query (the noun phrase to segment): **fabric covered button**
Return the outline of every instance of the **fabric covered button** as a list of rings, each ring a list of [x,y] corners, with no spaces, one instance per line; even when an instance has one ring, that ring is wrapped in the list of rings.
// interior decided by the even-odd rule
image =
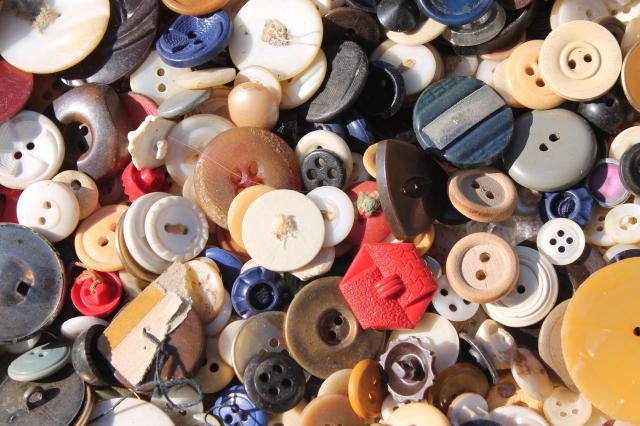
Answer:
[[[12,361],[7,370],[8,376],[13,380],[24,382],[35,381],[48,377],[65,366],[70,359],[71,353],[69,346],[62,343],[51,342],[41,346],[34,348]]]
[[[304,371],[287,354],[271,352],[255,356],[246,367],[244,375],[244,382],[247,393],[258,409],[263,409],[272,412],[284,412],[296,406],[303,398],[305,387],[305,378]]]
[[[317,188],[327,186],[342,188],[346,182],[347,175],[344,164],[340,158],[332,152],[324,149],[316,149],[307,155],[302,162],[301,169],[303,181],[306,189],[310,191]]]
[[[622,204],[610,210],[605,217],[604,225],[607,235],[611,237],[615,243],[622,244],[633,244],[640,241],[640,205],[634,204]]]
[[[548,257],[553,264],[560,265],[567,265],[575,262],[583,253],[585,246],[585,239],[583,231],[578,224],[571,220],[563,218],[556,218],[545,223],[540,229],[537,235],[537,245],[539,250]]]
[[[349,234],[354,225],[355,215],[352,202],[346,194],[342,190],[328,186],[315,189],[306,194],[316,205],[322,214],[325,226],[325,235],[323,243],[323,247],[328,247],[335,246],[342,242]]]
[[[476,0],[470,3],[463,1],[453,1],[445,3],[429,0],[418,0],[418,4],[422,11],[431,18],[446,25],[462,25],[467,24],[481,17],[492,5],[492,1],[482,0]]]
[[[444,275],[438,279],[438,289],[434,294],[432,302],[434,307],[439,314],[451,321],[465,321],[474,316],[480,305],[468,301],[459,296],[450,286],[447,278]]]
[[[63,183],[69,186],[72,190],[78,201],[80,209],[79,219],[81,220],[86,218],[98,208],[99,198],[99,193],[96,183],[87,175],[81,172],[70,170],[62,172],[53,177],[52,181]]]
[[[257,314],[264,312],[279,310],[286,306],[291,297],[281,276],[277,273],[262,267],[256,267],[248,270],[240,274],[234,283],[231,295],[234,309],[241,317],[245,319]]]
[[[99,209],[82,222],[78,228],[74,240],[74,245],[76,253],[85,266],[92,269],[105,272],[117,271],[123,268],[122,263],[117,255],[115,243],[116,235],[115,236],[116,225],[120,218],[129,209],[124,205],[111,205]]]
[[[584,227],[591,218],[593,207],[595,203],[590,191],[583,187],[579,187],[558,192],[548,192],[544,194],[542,199],[539,203],[540,216],[543,222],[558,218],[566,218],[571,220]]]
[[[22,110],[29,99],[33,90],[34,80],[33,75],[24,71],[17,69],[6,61],[0,58],[0,79],[2,79],[4,88],[3,93],[4,100],[0,108],[0,122],[4,122],[12,117]]]

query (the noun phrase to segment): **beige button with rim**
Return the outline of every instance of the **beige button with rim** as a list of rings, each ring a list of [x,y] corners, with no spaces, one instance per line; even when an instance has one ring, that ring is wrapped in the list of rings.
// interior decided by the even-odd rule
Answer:
[[[266,185],[255,185],[242,190],[232,201],[229,208],[227,218],[227,222],[232,239],[243,248],[245,248],[242,238],[242,224],[246,211],[255,200],[266,193],[275,190],[271,187]]]
[[[618,79],[622,65],[622,54],[616,38],[606,29],[600,25],[589,21],[571,21],[560,26],[551,32],[544,41],[540,51],[539,63],[542,76],[547,85],[561,97],[578,102],[598,98],[611,89]]]
[[[348,388],[352,369],[343,369],[334,372],[328,377],[323,381],[318,390],[317,397],[334,394],[348,396]]]
[[[394,426],[450,426],[450,423],[446,416],[434,406],[427,403],[419,402],[414,402],[398,407],[389,418],[387,423]]]
[[[95,181],[89,176],[79,171],[69,170],[60,173],[51,179],[55,182],[59,182],[68,185],[72,190],[79,204],[80,210],[79,220],[87,218],[91,213],[95,211],[98,206],[99,200],[99,192]]]
[[[81,262],[88,268],[105,272],[117,271],[124,268],[117,253],[115,241],[116,236],[115,232],[118,220],[127,211],[128,207],[124,205],[110,205],[99,209],[81,223],[76,232],[74,242],[76,253]]]
[[[347,396],[332,394],[314,398],[305,408],[302,413],[300,426],[321,426],[332,425],[355,426],[363,426],[367,423],[354,412]]]
[[[505,78],[509,92],[519,103],[528,108],[541,110],[555,108],[563,103],[564,99],[551,90],[547,85],[542,77],[538,63],[538,56],[543,43],[543,40],[531,40],[520,45],[516,48],[507,60]]]
[[[477,303],[489,303],[497,300],[511,292],[519,276],[520,266],[517,254],[511,245],[501,238],[494,234],[479,232],[467,236],[456,243],[450,251],[446,264],[446,273],[452,288],[464,299]]]
[[[624,92],[630,104],[638,111],[640,111],[640,83],[638,80],[638,76],[640,72],[640,42],[637,43],[630,49],[625,58],[622,70],[621,81]]]

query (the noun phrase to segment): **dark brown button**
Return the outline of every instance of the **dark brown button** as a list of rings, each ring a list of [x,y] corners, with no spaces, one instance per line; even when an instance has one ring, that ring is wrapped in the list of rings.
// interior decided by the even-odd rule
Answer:
[[[84,331],[75,339],[72,348],[71,359],[75,372],[86,382],[95,386],[108,386],[115,383],[115,379],[112,374],[110,366],[108,362],[97,349],[97,342],[99,337],[106,327],[97,323]]]
[[[335,44],[347,40],[353,41],[363,48],[366,52],[370,52],[377,47],[380,41],[381,33],[378,23],[373,16],[361,10],[348,7],[339,7],[329,11],[323,18],[323,24],[324,28],[323,41],[325,45]]]
[[[428,396],[428,401],[442,411],[446,412],[453,399],[460,394],[469,392],[479,394],[485,396],[489,390],[490,386],[486,376],[479,368],[471,364],[463,363],[458,363],[444,370],[437,375],[434,385],[429,389]]]
[[[53,101],[65,92],[69,90],[68,86],[62,83],[59,78],[58,78],[53,75],[33,75],[33,88],[31,96],[27,102],[26,109],[42,113],[51,105]]]
[[[626,25],[622,22],[616,18],[612,16],[600,16],[593,21],[601,25],[611,32],[619,43],[621,43],[626,29]]]

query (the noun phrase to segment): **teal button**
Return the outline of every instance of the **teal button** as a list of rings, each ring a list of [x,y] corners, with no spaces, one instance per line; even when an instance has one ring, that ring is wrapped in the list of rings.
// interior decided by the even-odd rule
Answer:
[[[17,358],[9,365],[8,374],[11,379],[24,382],[29,381],[35,381],[52,375],[66,365],[70,358],[70,349],[67,345],[57,342],[50,342],[34,348]]]

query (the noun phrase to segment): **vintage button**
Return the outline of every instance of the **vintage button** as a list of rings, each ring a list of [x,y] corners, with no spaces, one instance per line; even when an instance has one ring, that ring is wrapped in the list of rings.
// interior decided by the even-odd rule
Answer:
[[[589,191],[591,195],[599,205],[609,208],[620,204],[626,201],[631,196],[629,189],[633,187],[628,185],[629,181],[624,179],[629,176],[625,174],[628,164],[622,167],[620,162],[614,159],[606,158],[596,163],[586,183]]]
[[[537,237],[537,247],[554,265],[568,265],[575,262],[582,254],[585,248],[585,237],[583,231],[577,223],[569,219],[561,218],[555,218],[545,223],[538,232]]]
[[[412,337],[419,338],[428,342],[429,348],[433,354],[434,362],[433,367],[436,374],[440,373],[447,368],[455,364],[458,357],[460,344],[457,332],[453,326],[448,320],[441,316],[433,313],[426,312],[413,330],[395,330],[390,333],[389,338],[389,342],[398,339],[406,339]]]
[[[496,422],[504,426],[530,425],[531,426],[548,426],[547,421],[535,411],[527,407],[517,406],[505,406],[496,408],[495,410],[491,412],[489,417],[490,421]]]
[[[471,364],[463,363],[458,363],[437,374],[434,385],[429,389],[429,400],[434,406],[442,411],[446,412],[453,399],[460,394],[469,392],[484,395],[489,391],[489,384],[485,375],[479,368]]]
[[[571,21],[584,20],[593,22],[596,18],[609,15],[609,11],[606,4],[603,0],[588,0],[584,1],[568,0],[561,0],[555,2],[551,11],[550,20],[551,28],[554,29],[561,25]]]
[[[300,426],[316,426],[335,423],[344,425],[355,426],[365,426],[366,420],[358,416],[354,411],[347,396],[331,394],[315,398],[306,406],[302,413]]]
[[[233,365],[233,358],[232,345],[240,330],[247,320],[237,320],[228,323],[221,331],[218,337],[218,349],[221,359],[226,363],[231,366]]]
[[[98,46],[107,29],[110,13],[109,1],[104,0],[92,0],[79,9],[73,1],[58,2],[50,6],[35,6],[35,11],[21,11],[19,5],[13,5],[13,9],[7,7],[0,18],[0,54],[5,60],[23,71],[41,74],[50,74],[67,69],[83,60]],[[52,52],[44,61],[41,55],[34,55],[33,52]]]
[[[470,4],[463,1],[455,1],[444,3],[431,0],[418,0],[418,4],[423,13],[427,14],[430,18],[447,25],[462,25],[470,23],[479,18],[492,6],[493,2],[484,0],[477,0]]]
[[[327,186],[314,189],[306,195],[316,204],[322,214],[325,226],[325,234],[323,247],[330,247],[335,246],[343,241],[349,234],[354,224],[355,216],[353,205],[347,195],[341,190],[337,188]]]
[[[134,166],[139,170],[146,168],[156,168],[162,166],[165,162],[168,146],[167,136],[177,123],[164,119],[155,115],[148,115],[136,130],[129,132],[128,137],[129,142],[128,146],[128,150],[131,155]]]
[[[255,356],[248,364],[244,373],[244,381],[247,394],[258,409],[281,413],[293,408],[303,399],[305,387],[305,374],[301,367],[297,365],[291,357],[281,352],[268,352]]]
[[[437,280],[438,284],[438,289],[434,294],[432,301],[433,306],[436,311],[450,321],[464,321],[469,319],[475,315],[479,307],[478,303],[472,303],[459,296],[450,286],[447,278],[444,275]]]
[[[211,13],[226,6],[229,0],[210,0],[206,1],[194,0],[163,0],[164,5],[176,13],[183,15],[202,15]]]
[[[349,382],[352,371],[352,369],[343,369],[335,372],[328,376],[321,384],[316,397],[321,397],[327,395],[334,395],[332,394],[348,396],[348,390]]]
[[[324,85],[311,101],[305,119],[310,122],[324,122],[331,121],[354,105],[358,98],[363,92],[368,76],[368,59],[363,49],[355,43],[350,41],[345,41],[340,44],[332,47],[327,52],[327,58],[329,65],[329,74],[325,79]]]
[[[114,311],[120,302],[122,295],[122,284],[117,274],[94,271],[87,270],[80,274],[73,283],[70,293],[73,304],[78,311],[84,315],[100,317],[105,317]]]
[[[199,105],[208,100],[211,94],[211,89],[200,89],[198,90],[184,90],[164,100],[158,107],[158,113],[161,117],[169,119],[181,116],[194,110]]]
[[[640,194],[640,145],[637,144],[632,146],[624,152],[621,158],[618,169],[619,169],[619,177],[621,182],[627,190],[636,195]],[[623,197],[617,197],[617,199],[621,199]],[[615,165],[617,164],[612,162],[611,164]],[[611,179],[615,179],[614,175]]]
[[[401,426],[445,426],[450,425],[450,423],[445,415],[435,407],[424,402],[414,402],[398,407],[391,415],[387,421],[390,424]]]
[[[298,269],[312,260],[317,255],[321,248],[324,240],[324,223],[320,211],[310,199],[295,191],[289,190],[276,190],[267,193],[258,198],[248,209],[243,220],[242,231],[243,241],[249,253],[260,265],[275,271],[288,271]]]
[[[184,90],[177,82],[178,78],[183,75],[188,74],[192,71],[187,68],[178,68],[170,66],[163,62],[156,50],[152,50],[149,54],[144,62],[131,74],[130,81],[131,88],[134,92],[139,93],[148,97],[158,104],[178,93]]]
[[[565,101],[549,88],[541,74],[538,62],[538,58],[543,42],[542,40],[532,40],[522,44],[515,48],[507,61],[505,73],[508,90],[517,102],[526,107],[532,109],[541,110],[555,108]]]
[[[242,265],[242,261],[229,251],[219,248],[208,248],[204,253],[205,256],[214,261],[220,270],[220,271],[225,288],[231,289],[237,277],[239,276]]]
[[[441,36],[448,41],[454,46],[473,46],[488,42],[498,35],[505,25],[506,21],[506,13],[503,7],[497,3],[493,3],[489,9],[484,14],[473,21],[463,25],[457,26],[450,26]]]
[[[189,73],[179,75],[175,80],[178,85],[185,89],[200,89],[213,88],[224,85],[233,81],[236,77],[236,72],[235,68],[211,68],[209,69],[205,69],[193,71]]]
[[[379,21],[385,29],[398,32],[411,31],[415,29],[419,24],[420,12],[415,2],[403,0],[381,0],[378,4],[376,10],[376,14]]]
[[[382,418],[389,417],[385,412],[389,397],[393,400],[394,405],[401,405],[397,402],[422,401],[425,397],[426,390],[433,385],[434,376],[433,367],[433,357],[428,342],[424,339],[413,337],[403,339],[395,339],[389,342],[386,352],[380,356],[380,364],[383,368],[386,375],[387,390],[391,393],[382,403]]]
[[[372,15],[361,10],[351,7],[337,7],[326,13],[323,17],[323,44],[326,48],[332,44],[341,43],[347,40],[355,42],[364,49],[367,53],[372,51],[379,43],[381,36],[379,24]],[[375,13],[374,9],[371,13]]]
[[[512,40],[502,47],[488,53],[481,53],[479,56],[481,60],[503,61],[509,58],[515,49],[526,41],[526,34],[522,33],[519,38]],[[497,37],[491,40],[498,40],[501,38]],[[513,25],[512,21],[509,25]],[[481,52],[485,49],[480,49]],[[458,48],[453,50],[459,50]],[[458,51],[459,55],[461,53]],[[504,28],[508,28],[508,26]]]
[[[521,185],[533,190],[547,192],[558,191],[572,186],[587,176],[596,158],[596,140],[592,129],[584,119],[576,114],[564,109],[555,109],[546,111],[533,111],[525,113],[516,120],[511,145],[504,155],[505,166],[511,178]],[[573,158],[569,164],[562,158]]]
[[[18,222],[22,225],[28,226],[40,233],[52,242],[58,242],[72,234],[78,224],[80,211],[78,202],[71,188],[61,183],[46,180],[42,180],[31,184],[22,192],[18,200],[16,211]]]
[[[16,68],[3,59],[0,59],[0,78],[2,79],[4,88],[3,93],[4,100],[2,106],[0,106],[0,122],[6,121],[21,111],[29,99],[33,90],[34,80],[33,75]]]
[[[596,245],[602,247],[614,246],[615,242],[606,232],[604,226],[604,221],[609,209],[598,206],[596,206],[593,211],[591,219],[584,229],[585,237],[590,244]]]
[[[108,362],[97,349],[97,340],[106,327],[106,325],[96,324],[83,331],[74,341],[71,351],[71,359],[73,367],[77,374],[87,383],[98,387],[108,386],[116,382]]]
[[[625,122],[628,105],[626,101],[617,93],[612,91],[597,99],[589,102],[583,102],[578,105],[577,112],[590,122],[592,125],[609,134],[615,134],[621,129]]]
[[[376,155],[376,173],[380,187],[380,201],[384,214],[395,236],[401,239],[412,238],[426,231],[437,216],[443,207],[445,174],[433,161],[418,148],[404,142],[395,140],[385,140],[378,143]]]
[[[234,87],[247,82],[255,82],[259,83],[268,89],[274,96],[280,105],[282,98],[282,87],[280,82],[272,72],[265,68],[260,66],[254,65],[245,68],[239,71],[234,81]]]
[[[81,220],[86,218],[98,208],[99,194],[96,183],[87,175],[81,172],[72,170],[68,170],[58,174],[51,179],[55,182],[59,182],[68,185],[72,190],[79,204],[80,210],[79,220]]]
[[[455,424],[466,424],[475,420],[480,420],[488,414],[488,404],[482,395],[471,393],[464,393],[457,396],[451,403],[446,414],[451,422]]]
[[[416,28],[411,31],[402,32],[388,31],[386,33],[387,38],[398,44],[413,45],[422,45],[432,41],[442,34],[447,27],[433,19],[429,18],[421,21]]]
[[[430,86],[420,97],[415,105],[413,114],[414,120],[413,128],[422,147],[426,150],[458,167],[465,168],[489,163],[495,159],[506,149],[513,130],[513,114],[496,92],[480,81],[472,78],[459,77],[442,80]],[[463,115],[469,118],[452,128],[452,117]],[[490,126],[493,130],[487,131]],[[482,145],[482,150],[477,149]]]
[[[571,391],[563,387],[557,387],[549,397],[545,399],[543,408],[545,416],[548,419],[555,425],[559,425],[563,426],[570,425],[583,425],[588,421],[592,413],[592,404],[582,395]]]
[[[307,155],[304,159],[301,166],[302,178],[306,189],[310,191],[317,188],[331,186],[329,187],[342,188],[346,182],[347,176],[344,163],[338,156],[329,150],[321,149],[316,149]]]
[[[447,276],[452,287],[462,298],[477,303],[487,303],[496,301],[502,298],[513,290],[520,272],[518,257],[511,246],[501,238],[493,234],[485,233],[476,233],[467,236],[456,243],[451,250],[447,259],[446,270]]]
[[[497,384],[491,387],[486,397],[490,410],[494,410],[499,407],[508,406],[520,406],[529,408],[538,413],[542,413],[542,409],[543,401],[536,400],[527,395],[519,386],[509,372],[502,375]]]
[[[267,413],[257,408],[254,404],[243,386],[235,386],[228,387],[217,399],[214,404],[212,412],[214,416],[222,420],[223,424],[227,426],[258,426],[267,424]]]
[[[543,400],[551,395],[553,388],[552,383],[543,365],[529,349],[520,347],[514,353],[511,368],[511,372],[516,383],[521,387],[523,391],[531,397],[537,400]]]
[[[206,257],[200,257],[186,263],[188,270],[189,284],[187,289],[192,300],[192,307],[197,313],[203,324],[207,324],[211,323],[223,308],[224,302],[224,286],[217,266],[215,262]]]
[[[165,192],[170,190],[170,182],[167,181],[167,177],[164,168],[148,169],[137,170],[132,162],[128,164],[125,168],[121,176],[122,186],[128,199],[132,202],[144,195],[153,192]]]
[[[255,267],[244,272],[239,275],[234,284],[231,293],[232,302],[234,309],[241,317],[245,319],[263,312],[274,311],[283,309],[292,297],[282,278],[279,274],[262,267]]]
[[[486,59],[479,62],[478,68],[474,77],[482,81],[487,85],[492,86],[494,81],[494,73],[497,66],[501,64],[501,61],[493,60],[488,60]]]
[[[297,75],[310,65],[317,54],[322,40],[322,23],[320,15],[312,1],[308,0],[289,4],[281,0],[277,2],[261,0],[250,0],[240,10],[235,18],[229,49],[231,60],[241,70],[251,65],[260,65],[272,71],[279,80],[285,80]]]
[[[517,197],[515,186],[509,177],[493,168],[476,168],[471,170],[462,170],[451,174],[448,185],[448,195],[454,207],[466,216],[480,222],[499,222],[511,216],[515,210]]]
[[[439,58],[436,57],[437,51],[432,50],[427,46],[420,45],[416,46],[397,44],[387,39],[371,55],[371,61],[382,61],[390,64],[397,68],[400,72],[404,81],[405,92],[407,97],[419,94],[430,84],[434,81],[438,79],[437,72]]]
[[[205,148],[196,164],[195,173],[195,188],[199,206],[204,212],[208,219],[214,222],[220,227],[227,229],[227,212],[232,200],[242,189],[259,184],[264,184],[278,189],[283,188],[298,190],[301,186],[298,162],[294,153],[283,140],[269,131],[253,128],[233,128],[213,138]],[[245,237],[242,241],[247,244]]]
[[[329,151],[341,159],[344,165],[346,176],[350,176],[353,166],[353,161],[349,147],[343,138],[333,132],[326,130],[315,130],[307,134],[298,141],[295,148],[295,152],[299,163],[303,166],[304,159],[315,150],[321,149]]]
[[[242,223],[247,210],[252,203],[263,194],[275,190],[267,185],[256,185],[243,190],[234,198],[229,207],[228,213],[227,222],[231,236],[235,242],[244,247],[244,244],[242,238]]]
[[[5,165],[0,171],[0,184],[6,187],[16,189],[24,189],[32,183],[53,177],[61,166],[65,153],[65,146],[63,136],[53,122],[43,115],[30,111],[23,111],[0,126],[0,147],[2,151],[2,160]]]
[[[473,55],[466,56],[454,55],[446,55],[444,58],[444,77],[448,79],[456,77],[471,77],[476,73],[479,63],[477,56]]]
[[[359,326],[355,317],[338,289],[339,277],[328,277],[316,280],[304,287],[296,296],[288,309],[285,324],[285,334],[290,355],[306,370],[317,377],[325,378],[335,371],[346,368],[352,368],[359,360],[374,357],[384,342],[384,333],[371,330],[364,331]]]
[[[228,100],[229,104],[229,113],[232,120],[235,124],[241,127],[255,127],[267,129],[273,128],[278,121],[279,113],[279,101],[268,87],[264,86],[259,82],[246,82],[235,87],[229,94]]]
[[[99,209],[81,223],[76,232],[74,239],[74,246],[78,257],[85,266],[98,271],[108,272],[121,270],[123,266],[117,254],[115,244],[116,234],[115,236],[116,225],[121,216],[127,211],[127,206],[123,205],[111,205]]]
[[[572,220],[581,226],[585,226],[592,216],[592,212],[595,201],[590,193],[598,192],[584,187],[578,187],[556,192],[550,192],[544,193],[543,197],[539,204],[540,219],[544,222],[558,218],[564,218]],[[593,179],[593,175],[589,179]],[[599,177],[593,180],[599,179]]]
[[[282,98],[280,102],[280,110],[287,110],[295,108],[307,102],[320,88],[327,72],[327,59],[325,53],[320,49],[318,53],[309,66],[300,73],[289,79],[280,82],[282,94]]]
[[[364,153],[363,158],[363,165],[369,176],[372,176],[375,180],[377,176],[376,167],[376,157],[378,144],[374,143],[367,148]]]
[[[195,403],[199,400],[199,394],[192,385],[187,384],[183,384],[171,388],[166,391],[166,396],[159,394],[152,394],[150,402],[162,409],[165,413],[169,415],[174,422],[179,423],[183,422],[184,417],[188,417],[200,413],[204,410],[202,402]],[[171,400],[175,404],[184,404],[189,406],[184,408],[172,407],[168,404],[167,400]]]
[[[514,352],[517,346],[513,336],[495,321],[486,319],[479,327],[475,334],[474,340],[486,354],[489,360],[497,369],[501,370],[510,368]]]
[[[620,160],[625,151],[635,144],[640,143],[640,126],[633,126],[624,130],[617,135],[615,137],[611,143],[608,156],[616,160]]]
[[[622,66],[622,55],[618,44],[615,38],[610,32],[600,25],[592,22],[579,20],[568,22],[553,30],[545,40],[540,50],[539,63],[541,74],[546,84],[556,93],[566,99],[577,101],[591,100],[600,97],[614,85],[620,73]]]
[[[523,108],[523,105],[516,101],[509,91],[506,80],[506,72],[507,60],[504,60],[496,66],[493,71],[493,82],[491,86],[499,95],[503,98],[507,105],[513,108]]]
[[[516,284],[511,292],[497,301],[483,305],[483,307],[489,316],[500,323],[510,327],[525,327],[536,323],[544,318],[553,307],[558,295],[558,277],[550,261],[536,250],[518,245],[516,249],[520,265],[520,272]]]
[[[23,382],[35,381],[49,377],[64,367],[70,359],[71,353],[69,346],[62,343],[51,342],[32,349],[17,358],[11,362],[7,370],[8,376],[13,380]]]
[[[371,419],[379,416],[381,411],[382,402],[388,393],[384,384],[381,366],[375,361],[367,359],[363,359],[354,366],[349,380],[348,391],[349,400],[354,412],[363,418]]]
[[[366,84],[362,95],[358,98],[357,105],[358,110],[364,114],[373,118],[380,119],[386,119],[397,113],[402,106],[405,100],[405,93],[404,80],[399,70],[392,65],[382,61],[372,61],[369,66],[369,72]]]
[[[107,399],[96,404],[91,414],[91,424],[99,426],[122,426],[140,423],[145,423],[149,422],[157,426],[170,426],[174,424],[169,415],[153,404],[137,398],[119,398],[115,399]]]
[[[86,316],[77,316],[64,321],[61,325],[60,330],[60,334],[69,341],[73,341],[83,332],[94,325],[102,325],[106,327],[109,324],[104,320],[96,317]]]
[[[610,210],[605,217],[604,225],[607,235],[611,237],[615,243],[622,244],[633,244],[640,241],[640,205],[634,204],[622,204]]]
[[[234,373],[232,368],[222,360],[218,351],[218,340],[215,338],[208,338],[206,342],[206,348],[202,366],[195,377],[195,379],[202,387],[203,392],[208,394],[220,391],[230,383],[234,377]]]
[[[146,96],[132,92],[125,92],[119,94],[120,103],[127,116],[129,124],[129,131],[134,131],[143,123],[147,116],[157,116],[157,104],[151,99]]]
[[[567,300],[557,305],[549,314],[545,319],[541,327],[538,342],[538,350],[540,357],[561,379],[565,385],[575,391],[577,389],[571,378],[567,369],[565,361],[562,354],[561,341],[561,329],[563,320],[569,301]]]

